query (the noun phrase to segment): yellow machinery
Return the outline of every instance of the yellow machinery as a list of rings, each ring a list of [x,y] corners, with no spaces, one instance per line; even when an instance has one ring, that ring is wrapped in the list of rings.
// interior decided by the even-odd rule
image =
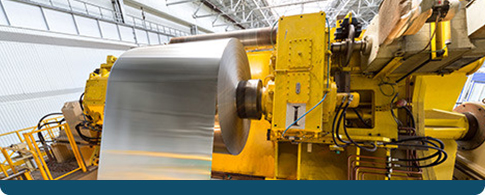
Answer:
[[[456,1],[448,1],[443,5],[438,2],[427,12],[405,21],[398,21],[394,24],[388,21],[380,21],[377,16],[364,33],[357,20],[350,14],[340,20],[336,28],[328,29],[326,13],[318,13],[281,17],[278,21],[276,37],[269,33],[249,40],[268,37],[272,44],[265,48],[257,44],[246,43],[253,79],[262,79],[264,88],[262,103],[263,119],[252,122],[248,143],[242,153],[236,156],[221,154],[213,154],[213,171],[225,178],[229,175],[248,175],[268,179],[418,179],[452,179],[457,148],[464,151],[476,149],[484,140],[483,127],[476,127],[477,121],[483,121],[484,117],[465,111],[453,112],[453,108],[468,75],[476,71],[483,63],[484,53],[478,49],[465,48],[452,42],[469,39],[456,32],[462,32],[465,9],[456,12]],[[223,38],[228,34],[172,38],[171,43]],[[399,1],[383,1],[380,13],[386,14],[385,8],[396,9],[393,5]],[[246,39],[232,32],[231,37]],[[454,11],[443,14],[444,7]]]
[[[323,12],[281,17],[273,27],[228,33],[172,38],[171,44],[194,41],[232,37],[240,39],[245,46],[251,67],[252,79],[260,79],[263,84],[260,106],[256,111],[264,116],[259,120],[252,120],[250,132],[246,146],[239,155],[213,154],[212,164],[213,176],[227,178],[228,174],[234,178],[247,176],[263,179],[289,179],[308,180],[312,179],[355,180],[373,179],[398,180],[417,180],[452,179],[457,152],[459,156],[458,162],[472,164],[476,173],[485,175],[482,161],[471,162],[474,156],[479,155],[485,136],[484,117],[480,113],[485,109],[483,105],[463,105],[454,109],[455,103],[468,75],[474,73],[483,63],[485,45],[480,40],[485,37],[476,34],[469,36],[466,32],[466,13],[473,5],[457,7],[458,1],[431,1],[420,4],[421,9],[408,18],[400,16],[401,12],[386,12],[399,6],[400,1],[384,0],[379,14],[364,31],[352,13],[339,19],[335,28],[329,28],[327,15]],[[90,75],[80,108],[85,109],[76,116],[85,116],[84,122],[66,119],[72,129],[76,129],[74,136],[78,135],[94,149],[82,152],[85,160],[90,156],[87,164],[95,166],[99,147],[100,133],[102,129],[107,78],[116,58],[109,56],[106,63]]]
[[[86,84],[84,96],[82,103],[84,112],[86,115],[91,117],[94,124],[102,124],[103,120],[104,108],[106,92],[107,82],[111,68],[116,60],[117,58],[113,56],[108,56],[105,64],[101,64],[100,68],[95,70],[94,72],[90,74],[89,78]]]

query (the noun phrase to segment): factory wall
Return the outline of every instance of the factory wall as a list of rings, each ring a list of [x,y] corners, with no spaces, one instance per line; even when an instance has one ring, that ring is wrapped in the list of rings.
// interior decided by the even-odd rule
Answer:
[[[148,22],[154,22],[169,27],[169,33],[173,33],[175,29],[186,33],[190,32],[189,24],[196,21],[188,19],[173,21],[149,10],[145,12],[146,21],[139,20],[135,21],[136,25],[127,21],[127,26],[111,22],[113,6],[110,0],[84,0],[89,4],[85,7],[81,0],[25,0],[25,2],[16,0],[1,0],[0,5],[0,127],[0,134],[36,125],[39,119],[46,114],[60,111],[65,101],[77,101],[84,90],[85,82],[91,72],[106,60],[107,55],[119,56],[125,51],[138,46],[163,44],[169,41],[170,37],[154,31],[147,26]],[[138,6],[125,5],[125,14],[132,18],[140,18],[142,13]],[[180,9],[196,9],[195,5],[190,3],[185,5],[169,8],[169,13],[181,15],[185,14],[191,16],[188,12],[181,13]],[[0,147],[11,145],[19,142],[16,135],[0,137]],[[204,23],[202,28],[207,32],[217,32],[225,29],[212,28],[210,23]],[[73,13],[67,13],[61,9],[67,9],[69,4],[69,9],[79,12]],[[203,8],[202,14],[209,12]]]
[[[0,133],[3,133],[27,127],[34,126],[43,115],[53,112],[60,112],[64,102],[77,100],[84,90],[85,82],[91,72],[106,60],[106,55],[113,55],[118,56],[131,47],[131,45],[122,44],[82,37],[68,36],[54,33],[8,27],[0,27],[0,79]],[[13,134],[9,137],[0,139],[0,146],[5,146],[19,142]]]
[[[106,35],[115,34],[108,28],[101,29],[96,25],[92,25],[92,19],[80,16],[76,16],[50,9],[45,9],[32,5],[14,1],[4,0],[0,12],[0,76],[0,116],[0,134],[36,125],[37,121],[46,114],[53,112],[60,112],[64,102],[77,100],[84,89],[85,81],[93,70],[106,60],[106,55],[114,55],[118,56],[125,51],[136,46],[135,44],[114,39],[109,39]],[[0,146],[7,146],[20,142],[15,135],[0,137]],[[76,26],[73,20],[77,18]],[[101,34],[105,35],[103,39]]]

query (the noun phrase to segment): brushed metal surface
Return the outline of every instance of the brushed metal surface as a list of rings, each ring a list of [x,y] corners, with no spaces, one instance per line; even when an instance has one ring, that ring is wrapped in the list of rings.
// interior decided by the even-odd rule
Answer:
[[[276,43],[276,34],[277,28],[266,27],[268,28],[249,29],[220,33],[215,33],[196,35],[177,37],[171,38],[170,42],[171,44],[180,43],[199,41],[208,40],[222,39],[229,38],[235,38],[239,39],[244,46],[265,46],[272,45]]]
[[[210,179],[212,152],[238,154],[245,145],[249,129],[249,121],[237,118],[235,103],[235,89],[239,81],[249,79],[250,75],[248,61],[242,45],[237,39],[223,39],[225,40],[206,41],[140,48],[131,50],[123,54],[116,62],[109,78],[105,111],[105,121],[103,129],[98,179]],[[213,144],[214,130],[221,140]],[[215,123],[220,123],[221,128],[215,127]]]

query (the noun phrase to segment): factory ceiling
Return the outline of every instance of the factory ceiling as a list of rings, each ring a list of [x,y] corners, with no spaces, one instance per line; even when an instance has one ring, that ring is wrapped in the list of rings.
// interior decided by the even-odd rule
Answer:
[[[193,18],[205,18],[209,17],[224,18],[228,23],[218,23],[214,19],[213,26],[224,26],[228,28],[234,26],[239,29],[247,29],[273,26],[279,17],[307,13],[322,11],[326,12],[332,26],[334,26],[337,16],[344,15],[351,12],[363,23],[365,28],[369,24],[370,20],[378,13],[379,6],[382,0],[166,0],[167,6],[176,6],[177,4],[188,3],[196,4],[199,8],[193,14]],[[213,12],[209,14],[200,14],[199,9],[203,6],[209,7]]]

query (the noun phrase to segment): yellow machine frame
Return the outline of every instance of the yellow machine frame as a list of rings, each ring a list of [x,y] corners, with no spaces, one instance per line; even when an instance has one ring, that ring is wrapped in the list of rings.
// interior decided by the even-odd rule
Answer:
[[[265,96],[272,96],[272,101],[263,101],[263,110],[265,110],[265,118],[271,121],[271,126],[266,120],[254,121],[253,120],[247,146],[239,156],[213,154],[213,171],[237,174],[259,176],[268,179],[389,179],[380,171],[359,172],[359,165],[386,163],[391,154],[392,146],[383,147],[373,154],[383,159],[366,160],[368,153],[350,145],[345,149],[333,147],[330,135],[332,112],[340,100],[332,77],[327,90],[326,85],[327,56],[331,54],[327,47],[327,37],[335,31],[326,29],[325,13],[315,13],[279,18],[276,51],[249,51],[248,55],[252,71],[257,72],[252,79],[262,79],[266,87]],[[425,130],[417,133],[442,139],[445,143],[449,157],[447,161],[439,166],[410,173],[392,173],[393,179],[452,179],[456,150],[455,140],[464,136],[468,124],[463,114],[452,112],[453,106],[466,80],[466,75],[474,72],[482,65],[483,59],[467,66],[447,76],[420,75],[412,77],[395,86],[382,86],[383,80],[395,79],[400,76],[391,74],[401,63],[402,57],[397,57],[391,61],[374,77],[361,75],[358,60],[352,60],[347,70],[351,72],[351,79],[352,92],[359,92],[360,96],[359,106],[363,106],[376,111],[363,114],[363,118],[375,120],[372,128],[349,128],[349,132],[355,140],[370,140],[376,142],[387,142],[398,137],[397,125],[390,112],[392,108],[390,103],[392,98],[382,92],[387,87],[400,94],[397,99],[407,99],[416,117],[418,128]],[[288,140],[281,137],[287,127],[286,114],[289,103],[306,104],[307,111],[321,100],[326,92],[327,96],[322,104],[306,116],[305,128],[287,132]],[[445,50],[444,55],[439,57],[433,52],[433,59],[447,58],[446,42],[450,37],[449,22],[439,23],[437,32],[432,42],[432,51]],[[293,88],[300,81],[301,90],[297,94]],[[352,176],[350,167],[356,167],[356,177]],[[332,70],[340,64],[331,62]],[[424,156],[428,152],[418,152],[417,156]],[[291,140],[293,135],[304,140]]]

